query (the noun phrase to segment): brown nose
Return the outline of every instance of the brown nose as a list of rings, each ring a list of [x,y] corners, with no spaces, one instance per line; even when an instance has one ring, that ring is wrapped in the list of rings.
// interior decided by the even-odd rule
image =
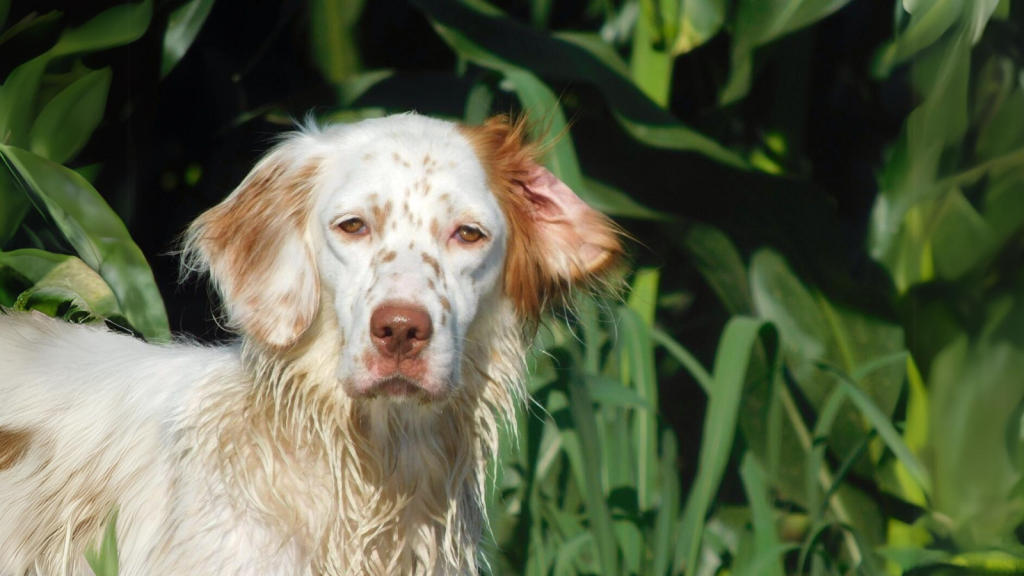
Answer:
[[[400,362],[402,359],[416,357],[432,336],[432,324],[429,314],[421,307],[399,304],[386,304],[376,309],[371,316],[370,325],[371,337],[380,353],[385,357],[394,359]]]

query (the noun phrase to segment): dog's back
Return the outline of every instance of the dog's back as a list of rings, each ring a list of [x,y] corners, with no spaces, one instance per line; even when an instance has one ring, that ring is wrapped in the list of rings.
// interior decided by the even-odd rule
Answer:
[[[223,368],[229,360],[224,350],[181,345],[155,346],[97,327],[71,325],[37,314],[0,314],[0,575],[88,573],[83,553],[88,543],[97,541],[110,514],[117,508],[120,525],[132,526],[130,533],[119,534],[121,557],[149,556],[152,551],[141,548],[166,521],[172,500],[174,444],[181,416],[191,395],[188,383],[203,381],[202,373]]]

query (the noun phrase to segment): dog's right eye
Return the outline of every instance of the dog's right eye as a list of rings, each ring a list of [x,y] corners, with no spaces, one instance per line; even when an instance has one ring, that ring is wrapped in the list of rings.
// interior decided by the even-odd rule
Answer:
[[[363,220],[359,218],[353,217],[344,220],[337,224],[337,227],[344,232],[348,234],[355,235],[363,234],[367,232],[367,228]]]

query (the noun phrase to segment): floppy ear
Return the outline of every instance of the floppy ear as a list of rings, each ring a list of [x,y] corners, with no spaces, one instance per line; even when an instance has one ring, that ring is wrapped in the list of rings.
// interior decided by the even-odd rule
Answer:
[[[478,126],[462,126],[462,132],[469,139],[488,174],[490,185],[499,200],[509,226],[508,247],[504,272],[506,293],[514,300],[521,315],[527,319],[536,320],[547,302],[561,295],[572,286],[594,284],[612,270],[623,254],[619,229],[610,219],[588,206],[563,182],[538,162],[539,149],[527,140],[528,127],[524,120],[513,120],[506,116],[497,116]]]
[[[229,325],[247,337],[270,347],[283,348],[293,344],[309,326],[317,312],[319,301],[319,279],[308,228],[312,208],[313,190],[319,159],[304,158],[299,135],[277,147],[261,160],[234,192],[220,204],[201,215],[189,228],[185,236],[185,265],[192,271],[208,271],[223,300]]]

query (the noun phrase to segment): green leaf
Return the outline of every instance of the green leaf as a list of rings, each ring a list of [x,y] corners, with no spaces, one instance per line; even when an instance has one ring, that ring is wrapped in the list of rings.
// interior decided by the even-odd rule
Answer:
[[[29,138],[29,149],[34,153],[57,163],[62,164],[73,158],[85,145],[102,119],[112,78],[112,70],[108,67],[90,72],[69,86],[48,102],[42,110],[33,125]]]
[[[571,83],[580,83],[594,86],[604,94],[616,118],[633,137],[648,145],[667,149],[698,152],[720,162],[737,167],[746,167],[746,161],[710,138],[683,124],[651,100],[615,65],[608,63],[607,49],[593,51],[590,43],[565,41],[518,23],[485,2],[465,0],[412,0],[413,4],[425,12],[440,35],[459,56],[480,66],[504,72],[510,66],[526,70],[538,76]]]
[[[8,28],[0,36],[0,46],[20,34],[37,26],[41,26],[54,21],[58,20],[63,16],[63,12],[53,10],[41,15],[35,12],[30,13],[19,21]],[[0,7],[6,0],[0,0]],[[2,29],[2,24],[0,24],[0,29]]]
[[[927,495],[931,490],[932,484],[929,473],[907,446],[899,433],[893,425],[888,414],[882,411],[858,385],[852,378],[842,371],[831,366],[822,365],[823,369],[837,377],[845,393],[872,425],[892,452],[904,465],[910,474]]]
[[[630,65],[632,78],[638,87],[652,100],[663,108],[667,108],[672,82],[674,56],[647,10],[641,10],[634,31]],[[654,2],[644,2],[645,6]]]
[[[65,31],[49,53],[50,57],[59,57],[77,53],[98,51],[128,44],[142,37],[148,27],[152,17],[152,0],[143,0],[142,2],[122,4],[111,8],[94,17],[81,26]]]
[[[676,552],[673,545],[677,538],[677,529],[680,500],[680,485],[677,467],[678,448],[675,436],[670,430],[663,430],[661,443],[662,449],[659,471],[661,500],[658,506],[654,529],[652,549],[651,574],[663,575],[668,573],[669,568],[674,562]]]
[[[92,547],[88,548],[85,552],[86,559],[95,576],[117,576],[119,571],[119,562],[116,529],[117,511],[113,510],[109,516],[100,546],[98,550]]]
[[[1016,543],[1014,531],[1024,518],[1024,499],[1016,487],[1022,478],[1006,450],[1006,433],[1011,426],[1019,439],[1021,423],[1012,419],[1024,398],[1024,386],[1020,386],[1020,375],[1024,373],[1024,350],[1018,344],[993,336],[985,336],[971,343],[965,334],[942,350],[932,362],[929,380],[930,404],[928,446],[925,453],[934,477],[934,491],[931,495],[932,509],[946,518],[943,529],[963,550]],[[1008,321],[1016,329],[1019,325],[1019,310],[1016,317],[1010,316]]]
[[[584,490],[590,527],[598,550],[602,574],[616,576],[619,572],[618,551],[614,529],[602,482],[601,445],[591,397],[587,387],[580,374],[573,370],[569,376],[570,408],[579,437],[585,476]]]
[[[0,249],[2,249],[10,239],[14,235],[31,206],[29,199],[17,184],[11,171],[5,166],[0,169]]]
[[[736,10],[729,78],[720,96],[720,104],[725,105],[733,103],[744,97],[750,89],[753,69],[753,54],[755,49],[781,37],[828,16],[843,7],[850,0],[806,0],[799,2],[791,2],[787,0],[739,0]]]
[[[97,192],[83,177],[71,170],[24,150],[9,146],[0,146],[0,154],[9,166],[26,184],[41,210],[49,216],[85,262],[102,276],[113,291],[126,318],[131,325],[149,339],[164,340],[169,339],[169,327],[162,299],[144,255],[131,238],[123,223]]]
[[[639,395],[651,406],[658,406],[658,396],[657,379],[654,363],[654,351],[649,328],[635,311],[629,308],[620,307],[618,317],[620,330],[618,344],[620,348],[622,367],[627,371],[622,380],[630,382]],[[637,459],[637,481],[638,499],[640,510],[646,511],[652,508],[657,479],[657,422],[654,414],[647,412],[638,413],[633,425],[632,438]]]
[[[763,329],[770,329],[766,322],[744,317],[733,317],[727,324],[716,353],[714,371],[714,386],[709,400],[702,437],[697,475],[684,510],[680,540],[683,563],[688,574],[695,574],[698,567],[698,555],[704,531],[705,519],[722,479],[732,448],[748,363],[753,349]]]
[[[690,254],[693,262],[703,277],[725,306],[731,314],[749,314],[752,310],[751,298],[746,268],[741,256],[732,241],[718,229],[711,226],[699,224],[691,227],[683,238],[682,244]]]
[[[754,532],[754,558],[752,564],[759,569],[750,571],[751,575],[784,576],[781,552],[787,549],[781,547],[777,532],[775,512],[769,499],[767,483],[763,472],[752,455],[748,453],[743,457],[740,469],[740,476],[750,505]]]
[[[78,258],[71,256],[56,254],[34,249],[23,249],[9,252],[0,252],[0,274],[16,274],[23,283],[32,286],[22,296],[26,298],[34,298],[44,295],[52,301],[54,294],[58,295],[57,303],[70,301],[79,309],[99,318],[117,320],[124,316],[112,291],[99,275]],[[21,307],[25,309],[33,309],[38,307],[32,305]]]
[[[933,257],[937,274],[940,278],[955,280],[967,273],[980,261],[996,250],[994,234],[984,219],[958,189],[954,189],[944,195],[934,217],[937,221],[931,239]]]
[[[0,0],[0,29],[3,29],[6,22],[11,4],[11,0]]]
[[[0,91],[0,143],[22,146],[28,142],[30,128],[36,115],[37,99],[43,73],[49,60],[48,54],[43,54],[18,66],[10,73]]]
[[[879,358],[888,357],[904,349],[903,330],[893,323],[831,302],[817,289],[805,285],[794,275],[783,258],[770,250],[763,249],[753,255],[750,267],[751,291],[756,310],[760,316],[773,322],[778,328],[781,338],[783,354],[797,384],[816,410],[821,410],[835,383],[831,377],[819,369],[818,364],[824,362],[838,367],[849,375],[862,366]],[[903,366],[889,365],[870,374],[861,383],[872,400],[887,416],[892,414],[899,396],[904,375]],[[867,424],[851,406],[846,406],[838,417],[829,442],[839,454],[848,454],[868,430]],[[864,461],[857,470],[861,473],[870,473]]]
[[[703,389],[705,393],[709,395],[714,388],[714,382],[713,378],[701,364],[698,359],[668,334],[659,328],[655,327],[652,331],[652,339],[659,344],[685,368]]]
[[[198,35],[214,4],[214,0],[190,0],[171,12],[169,16],[163,39],[163,50],[160,75],[163,79],[169,74],[183,57]]]
[[[634,200],[631,196],[620,190],[596,180],[584,176],[585,189],[589,192],[590,206],[601,212],[612,216],[644,220],[672,220],[670,216],[655,211]]]
[[[585,377],[591,396],[595,402],[602,405],[621,408],[630,407],[635,407],[650,411],[655,411],[656,407],[634,390],[625,386],[615,380],[600,376],[587,374]]]
[[[364,5],[365,0],[312,0],[309,5],[310,17],[310,38],[315,62],[326,80],[336,85],[359,71],[361,67],[358,48],[355,37],[355,28]]]
[[[681,0],[679,32],[676,39],[673,50],[676,55],[684,54],[704,44],[718,33],[724,23],[726,8],[726,0]]]
[[[639,316],[648,329],[653,327],[657,308],[658,285],[661,273],[655,268],[641,268],[636,271],[634,277],[627,301],[627,306]]]

